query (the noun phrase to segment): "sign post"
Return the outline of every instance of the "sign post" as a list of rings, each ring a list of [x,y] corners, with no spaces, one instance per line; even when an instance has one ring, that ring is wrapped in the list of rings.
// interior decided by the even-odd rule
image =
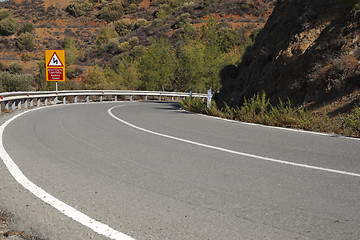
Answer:
[[[63,50],[45,50],[45,54],[46,74],[46,81],[55,81],[56,83],[56,93],[58,90],[58,81],[65,81],[65,51]]]

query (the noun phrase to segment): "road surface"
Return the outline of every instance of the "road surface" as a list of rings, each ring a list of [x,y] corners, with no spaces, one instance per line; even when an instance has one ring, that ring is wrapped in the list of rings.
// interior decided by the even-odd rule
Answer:
[[[360,141],[352,139],[272,128],[226,121],[180,111],[176,103],[115,102],[109,103],[84,104],[50,107],[28,112],[11,121],[3,131],[3,145],[5,150],[27,179],[52,196],[90,218],[134,239],[169,239],[173,240],[196,239],[272,239],[276,240],[303,239],[360,239]],[[15,180],[2,161],[0,167],[0,206],[12,214],[19,227],[44,239],[109,239],[67,216],[34,195]],[[3,122],[11,116],[2,118]]]

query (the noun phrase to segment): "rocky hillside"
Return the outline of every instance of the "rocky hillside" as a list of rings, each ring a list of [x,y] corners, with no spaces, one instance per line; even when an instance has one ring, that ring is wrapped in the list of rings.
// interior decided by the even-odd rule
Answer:
[[[162,37],[168,38],[172,44],[176,44],[181,30],[176,24],[177,19],[184,13],[190,13],[189,19],[192,26],[199,30],[208,20],[210,16],[214,17],[216,25],[230,27],[241,33],[245,32],[249,35],[254,30],[263,26],[272,12],[274,0],[210,0],[182,1],[162,0],[152,1],[148,0],[90,1],[94,6],[81,16],[75,16],[65,9],[71,0],[56,1],[52,0],[10,0],[0,3],[0,9],[7,9],[16,21],[19,29],[25,23],[31,23],[35,26],[32,34],[34,38],[34,47],[30,50],[21,50],[16,46],[19,36],[15,34],[10,36],[0,36],[0,63],[4,69],[12,62],[18,62],[24,66],[25,72],[35,74],[38,70],[37,62],[44,60],[44,49],[63,49],[65,38],[70,37],[75,40],[80,57],[76,59],[74,64],[84,74],[88,66],[94,65],[94,62],[105,64],[112,57],[107,53],[99,52],[96,48],[96,40],[100,29],[105,26],[114,26],[118,20],[128,19],[135,23],[139,18],[147,20],[147,25],[126,36],[117,36],[119,43],[125,42],[135,35],[140,40],[139,44],[145,47],[149,46],[151,37],[158,39]],[[102,2],[123,2],[123,14],[120,18],[110,19],[100,18]],[[173,12],[170,8],[176,2],[180,2],[185,6]]]
[[[277,102],[279,98],[284,99],[290,98],[296,104],[302,104],[313,103],[321,105],[346,99],[348,107],[360,103],[359,89],[360,85],[360,25],[360,9],[359,5],[340,3],[334,0],[278,0],[273,12],[263,30],[258,36],[252,48],[248,49],[241,63],[237,66],[226,66],[221,73],[223,86],[217,97],[219,103],[226,102],[233,106],[239,105],[245,97],[250,97],[259,92],[264,91],[270,98],[272,102]]]

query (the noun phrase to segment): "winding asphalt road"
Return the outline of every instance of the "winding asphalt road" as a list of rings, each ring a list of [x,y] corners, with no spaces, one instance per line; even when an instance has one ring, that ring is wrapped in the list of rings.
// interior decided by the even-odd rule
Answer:
[[[49,107],[25,113],[8,124],[3,132],[3,144],[6,151],[28,180],[57,199],[67,204],[86,216],[134,239],[169,239],[174,240],[197,239],[222,239],[226,240],[269,239],[284,240],[297,239],[360,240],[360,140],[279,129],[220,120],[180,111],[176,103],[118,102],[114,103],[83,104]],[[37,197],[18,183],[9,172],[4,163],[0,161],[0,207],[11,213],[18,227],[45,239],[109,239],[65,215]],[[2,117],[2,122],[11,117]]]

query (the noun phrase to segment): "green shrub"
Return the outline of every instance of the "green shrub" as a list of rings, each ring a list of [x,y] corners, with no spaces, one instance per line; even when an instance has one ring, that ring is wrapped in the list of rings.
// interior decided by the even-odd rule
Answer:
[[[12,74],[22,74],[23,72],[23,65],[19,64],[21,63],[14,62],[12,63],[10,63],[7,69],[8,72]]]
[[[111,2],[105,1],[101,3],[100,12],[99,10],[98,18],[103,19],[104,19],[108,22],[116,21],[117,20],[121,18],[121,15],[122,17],[124,13],[124,9],[121,2],[119,1],[113,1]]]
[[[66,37],[65,38],[63,42],[63,46],[65,50],[66,49],[76,48],[76,43],[74,39],[75,38],[69,37],[68,36]]]
[[[134,29],[138,29],[139,28],[144,27],[150,24],[146,19],[139,18],[135,23],[134,25]]]
[[[15,34],[17,30],[17,24],[15,20],[11,17],[7,17],[7,18],[1,20],[0,23],[0,35],[7,36],[9,36]]]
[[[360,136],[360,107],[355,106],[355,111],[354,113],[347,116],[345,120],[345,125],[348,130],[348,133],[349,135]]]
[[[145,47],[141,46],[136,46],[132,49],[131,54],[131,56],[136,60],[143,56],[146,52],[146,51]]]
[[[119,46],[120,53],[121,52],[129,51],[131,48],[131,46],[129,42],[122,42]]]
[[[77,58],[77,52],[72,49],[65,49],[65,65],[68,66],[72,65]]]
[[[110,39],[118,36],[117,33],[113,27],[109,26],[103,26],[99,31],[97,35],[96,44],[98,48],[100,48],[105,44],[107,44]]]
[[[75,17],[79,17],[85,14],[86,12],[91,10],[93,6],[91,2],[88,1],[90,0],[71,0],[69,5],[68,5],[66,9],[71,15]]]
[[[25,23],[24,23],[20,29],[17,34],[19,35],[23,33],[29,32],[30,34],[33,30],[34,32],[34,27],[32,23],[27,22]]]
[[[134,26],[134,22],[133,24],[130,19],[122,19],[117,22],[115,26],[115,29],[119,36],[123,37],[129,34],[132,30]]]
[[[32,57],[31,53],[27,52],[25,53],[21,56],[21,60],[24,62],[30,61],[32,58]]]
[[[129,41],[130,47],[133,48],[139,44],[139,40],[138,37],[135,36],[135,37],[130,38]]]
[[[33,81],[33,76],[29,74],[12,74],[9,72],[0,72],[0,82],[1,90],[6,92],[21,91],[28,91],[32,90],[31,85]]]
[[[106,51],[110,53],[114,54],[120,51],[121,52],[118,39],[116,38],[111,38],[107,44],[106,45]]]
[[[17,47],[21,50],[29,50],[29,51],[33,49],[34,45],[34,38],[32,34],[28,32],[20,34],[16,43]]]
[[[184,13],[182,14],[176,18],[175,28],[176,26],[176,28],[180,28],[185,26],[185,24],[190,23],[189,18],[190,18],[190,14],[188,13]]]
[[[0,20],[6,19],[6,18],[10,17],[10,14],[7,9],[0,9]]]
[[[202,113],[206,113],[207,109],[207,107],[206,103],[197,98],[192,98],[188,97],[186,98],[180,102],[180,106],[184,109],[191,112]]]
[[[219,42],[221,50],[225,52],[229,52],[234,49],[234,48],[238,43],[239,45],[239,33],[231,28],[229,28],[221,27],[218,32],[219,38]]]

